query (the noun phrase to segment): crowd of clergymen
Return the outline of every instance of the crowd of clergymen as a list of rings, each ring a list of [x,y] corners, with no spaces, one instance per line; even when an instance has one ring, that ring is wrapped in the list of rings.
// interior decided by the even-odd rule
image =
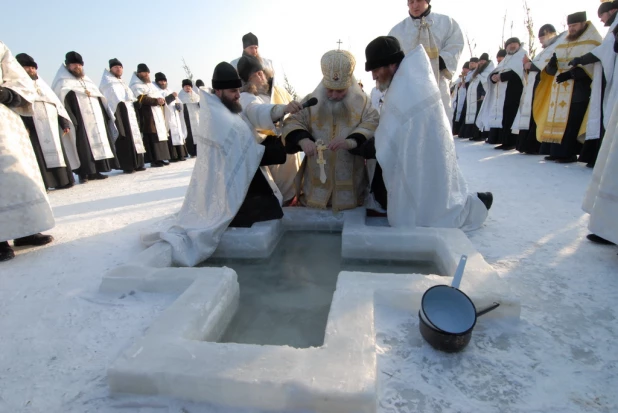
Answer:
[[[179,262],[195,266],[196,255],[186,258],[192,240],[211,242],[228,226],[248,227],[256,222],[282,218],[282,206],[297,205],[339,211],[365,205],[369,213],[387,215],[391,226],[451,227],[467,230],[481,227],[494,200],[490,192],[470,193],[455,160],[455,151],[451,135],[444,136],[441,125],[452,120],[453,133],[465,138],[499,144],[498,149],[519,149],[530,154],[545,150],[538,142],[547,142],[548,160],[573,163],[583,146],[587,163],[594,164],[614,98],[606,78],[604,58],[593,53],[604,40],[582,12],[568,16],[569,31],[558,35],[552,25],[544,25],[538,35],[544,50],[531,60],[517,38],[508,39],[494,66],[486,54],[468,63],[460,80],[451,81],[464,46],[463,35],[454,18],[432,12],[429,0],[408,1],[409,16],[367,46],[365,70],[372,73],[376,86],[368,98],[354,78],[356,60],[347,50],[328,51],[320,61],[323,77],[316,90],[304,99],[302,106],[277,84],[272,62],[258,54],[258,38],[250,32],[243,37],[243,55],[232,63],[222,62],[214,70],[211,89],[184,79],[180,93],[170,91],[164,73],[157,73],[152,83],[147,64],[139,64],[128,85],[122,80],[123,64],[112,58],[98,86],[84,74],[82,55],[69,51],[50,88],[36,73],[36,60],[22,52],[15,57],[31,78],[36,92],[32,112],[23,117],[46,187],[59,189],[72,187],[74,171],[81,182],[107,178],[102,174],[118,168],[127,173],[144,170],[146,163],[158,168],[200,153],[184,204],[169,235],[162,230],[152,237],[153,242],[177,238]],[[0,240],[15,239],[15,245],[41,245],[53,239],[38,232],[53,227],[53,215],[47,210],[40,213],[39,225],[0,232]],[[617,1],[603,3],[598,13],[609,28],[613,55]],[[19,94],[5,81],[3,102],[7,107],[18,106]],[[247,129],[255,139],[228,141],[226,137]],[[194,236],[197,222],[209,234]],[[195,246],[199,256],[213,245]],[[219,187],[224,193],[212,194],[211,187]],[[248,166],[251,177],[239,175]],[[374,138],[379,125],[381,130],[379,141]],[[200,149],[198,141],[209,145]],[[10,249],[6,241],[0,247]]]
[[[603,40],[596,28],[588,21],[585,11],[567,16],[568,30],[559,34],[553,25],[545,24],[539,29],[538,38],[542,48],[535,56],[530,56],[517,37],[507,40],[505,46],[496,56],[497,68],[486,53],[465,63],[458,79],[451,85],[453,112],[453,135],[461,138],[495,145],[498,150],[517,150],[522,153],[546,155],[545,160],[560,163],[584,162],[589,167],[594,167],[605,131],[615,99],[608,86],[608,78],[612,76],[613,65],[604,68],[602,52],[599,48]],[[615,23],[618,1],[602,2],[598,10],[599,19],[609,29],[608,36],[612,42],[617,31]]]

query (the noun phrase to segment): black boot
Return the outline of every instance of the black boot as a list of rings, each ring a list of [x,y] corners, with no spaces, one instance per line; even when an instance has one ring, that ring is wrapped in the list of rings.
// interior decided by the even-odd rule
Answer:
[[[97,173],[90,175],[89,178],[95,180],[103,180],[108,178],[108,176],[101,174],[103,173],[98,172]]]
[[[614,243],[599,236],[591,233],[592,234],[587,235],[587,239],[595,243],[605,245],[615,245]]]
[[[489,211],[493,203],[493,194],[490,192],[481,192],[477,193],[477,195],[480,200],[481,200]]]
[[[0,242],[0,262],[5,261],[7,261],[15,257],[14,251],[13,250],[10,246],[7,240],[4,242]]]
[[[39,233],[33,235],[25,237],[15,239],[13,242],[14,246],[41,246],[50,243],[55,239],[50,235],[46,235]]]
[[[84,184],[88,182],[89,180],[87,175],[79,175],[78,178],[79,178],[79,182],[82,184]]]

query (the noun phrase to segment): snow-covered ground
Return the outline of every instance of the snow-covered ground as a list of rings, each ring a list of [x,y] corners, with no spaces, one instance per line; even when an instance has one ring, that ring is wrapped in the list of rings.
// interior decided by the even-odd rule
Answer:
[[[618,300],[618,248],[595,245],[586,240],[587,218],[580,207],[592,171],[582,165],[545,163],[541,157],[498,151],[485,144],[457,141],[459,161],[472,189],[493,192],[496,199],[485,227],[469,235],[474,245],[507,281],[522,303],[521,323],[516,331],[493,328],[491,323],[480,323],[466,352],[456,355],[438,354],[419,338],[414,316],[391,308],[376,308],[376,316],[383,326],[378,333],[379,412],[618,412],[618,347],[614,341],[618,336],[617,312],[614,308]],[[131,175],[116,175],[105,181],[92,181],[69,190],[49,193],[58,224],[51,232],[57,241],[39,249],[16,249],[16,259],[0,264],[0,412],[17,412],[227,412],[223,409],[175,400],[131,396],[109,397],[105,370],[176,297],[141,293],[117,296],[100,294],[98,288],[102,275],[141,251],[138,233],[163,216],[176,211],[181,205],[194,161],[190,161]]]

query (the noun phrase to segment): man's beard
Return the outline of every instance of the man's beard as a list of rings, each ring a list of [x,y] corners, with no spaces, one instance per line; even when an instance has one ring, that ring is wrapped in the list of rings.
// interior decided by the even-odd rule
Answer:
[[[572,41],[577,39],[587,30],[588,26],[587,23],[582,29],[578,31],[574,34],[573,35],[569,34],[567,35],[566,40],[568,41]]]
[[[38,75],[36,74],[32,75],[29,75],[29,77],[33,80],[38,80]]]
[[[384,82],[377,81],[377,87],[379,91],[384,92],[389,89],[390,86],[392,82],[392,77]]]
[[[149,76],[143,76],[137,75],[137,76],[142,82],[146,83],[150,83],[150,79]]]
[[[223,104],[233,113],[238,114],[242,112],[242,107],[239,101],[234,101],[230,99],[229,99],[224,95],[222,95],[220,99]]]
[[[517,50],[511,51],[507,51],[508,56],[509,55],[513,55],[517,53],[520,49],[520,48],[515,49]]]
[[[74,77],[79,78],[80,78],[84,77],[85,73],[84,73],[83,69],[73,69],[75,70],[68,69],[69,71]]]

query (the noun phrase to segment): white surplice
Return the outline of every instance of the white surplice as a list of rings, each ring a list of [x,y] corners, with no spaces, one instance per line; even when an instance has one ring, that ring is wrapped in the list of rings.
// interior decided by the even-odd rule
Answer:
[[[144,95],[151,98],[161,98],[161,93],[159,88],[156,88],[154,84],[144,82],[138,77],[136,72],[134,72],[129,85],[136,98],[137,97]],[[165,119],[165,109],[160,106],[151,106],[151,109],[158,137],[158,141],[167,141],[167,129]]]
[[[376,156],[383,171],[384,182],[388,193],[388,205],[387,212],[390,225],[394,227],[434,227],[459,228],[466,231],[480,228],[489,213],[476,193],[470,193],[465,180],[459,168],[449,121],[444,111],[441,96],[431,69],[430,62],[423,48],[419,47],[408,53],[400,65],[385,96],[380,115],[380,122],[375,134]]]
[[[189,185],[182,208],[179,213],[163,221],[152,231],[142,234],[142,242],[148,246],[161,242],[169,243],[172,247],[174,264],[184,266],[194,266],[206,260],[214,253],[223,234],[235,216],[243,203],[250,184],[260,164],[265,148],[257,142],[255,131],[246,117],[233,113],[225,107],[217,96],[202,90],[200,94],[200,115],[203,132],[198,136],[200,148]],[[257,119],[269,119],[261,105],[255,105],[250,110],[251,116]]]
[[[99,100],[100,97],[103,101],[103,107],[107,111],[109,118],[107,124],[112,134],[114,140],[118,137],[118,133],[114,123],[115,117],[108,105],[107,101],[99,89],[88,76],[78,79],[69,72],[66,66],[62,63],[52,84],[52,89],[63,103],[66,97],[69,92],[74,92],[76,96],[93,157],[96,160],[101,160],[115,158],[107,135],[106,122]]]
[[[409,16],[391,29],[389,35],[398,39],[405,54],[409,53],[419,45],[423,46],[430,59],[432,69],[440,90],[443,103],[448,119],[452,121],[452,111],[450,99],[449,86],[451,80],[458,67],[459,59],[465,45],[463,33],[455,20],[445,15],[432,12],[427,16],[417,20]],[[446,69],[439,71],[439,56],[444,61]]]
[[[199,141],[198,137],[200,133],[200,104],[199,106],[200,99],[199,92],[192,89],[190,93],[185,92],[183,88],[178,94],[178,98],[186,107],[188,114],[190,123],[190,127],[193,137],[195,144]]]
[[[474,125],[477,117],[477,108],[482,104],[483,100],[479,100],[477,92],[480,84],[483,88],[486,94],[489,86],[488,81],[489,74],[495,69],[494,63],[490,61],[488,66],[474,78],[474,73],[470,76],[469,85],[466,92],[467,105],[465,123],[466,124]]]
[[[123,80],[118,78],[105,68],[100,84],[100,89],[107,100],[111,110],[115,114],[119,104],[124,103],[127,110],[129,125],[124,126],[130,128],[136,153],[143,154],[146,152],[143,143],[141,132],[139,128],[139,123],[134,105],[136,98],[132,91]]]
[[[41,175],[28,133],[20,116],[32,116],[32,104],[36,99],[36,91],[30,78],[5,45],[0,40],[0,68],[1,86],[9,89],[18,94],[28,102],[28,106],[11,109],[0,103],[0,179],[0,210],[0,241],[7,241],[31,235],[53,228],[55,223]]]
[[[506,93],[509,83],[500,81],[494,84],[490,79],[487,85],[486,95],[477,118],[476,124],[480,131],[488,131],[492,128],[503,128],[503,117]],[[518,75],[523,82],[524,77],[523,58],[527,55],[527,51],[521,46],[516,53],[507,55],[496,67],[490,74],[490,78],[492,74],[499,74],[512,71]],[[505,127],[510,129],[513,125],[505,125]]]
[[[33,80],[36,93],[36,97],[33,103],[33,119],[39,143],[41,147],[46,166],[47,168],[68,167],[72,170],[78,169],[81,165],[79,159],[76,146],[75,128],[64,106],[60,101],[58,97],[44,80],[40,78]],[[70,123],[70,128],[69,133],[61,135],[59,128],[58,117],[62,117]],[[66,165],[62,151],[63,145],[70,165]]]
[[[165,110],[165,121],[167,129],[170,133],[172,144],[175,146],[182,145],[186,142],[187,132],[184,116],[184,108],[177,96],[175,100],[168,104],[167,101],[164,106]],[[162,89],[155,83],[153,83],[154,87],[160,92],[160,97],[165,98],[173,93],[168,89]],[[179,108],[177,110],[177,103]]]

